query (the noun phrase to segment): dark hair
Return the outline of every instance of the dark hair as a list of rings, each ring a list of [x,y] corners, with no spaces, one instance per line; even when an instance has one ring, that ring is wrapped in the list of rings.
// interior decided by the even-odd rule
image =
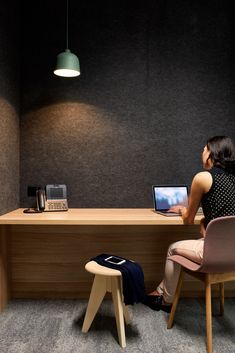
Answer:
[[[226,171],[233,174],[235,173],[235,146],[231,138],[230,138],[226,136],[217,136],[210,138],[207,142],[207,147],[210,152],[210,156],[209,157],[211,160],[214,166],[217,166],[222,168]]]

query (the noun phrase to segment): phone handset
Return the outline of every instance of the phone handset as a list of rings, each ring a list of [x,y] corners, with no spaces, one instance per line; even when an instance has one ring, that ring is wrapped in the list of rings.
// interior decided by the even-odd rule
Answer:
[[[41,211],[44,211],[45,207],[45,191],[42,189],[40,189],[36,191],[36,197],[37,209]]]

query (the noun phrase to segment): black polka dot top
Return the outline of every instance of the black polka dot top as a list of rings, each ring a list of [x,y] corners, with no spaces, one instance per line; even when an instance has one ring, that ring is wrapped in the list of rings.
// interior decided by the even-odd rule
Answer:
[[[208,171],[212,174],[213,182],[211,188],[208,193],[204,194],[202,198],[202,202],[201,203],[205,218],[205,227],[213,219],[219,217],[226,216],[235,215],[235,175],[230,174],[221,168],[215,167]]]

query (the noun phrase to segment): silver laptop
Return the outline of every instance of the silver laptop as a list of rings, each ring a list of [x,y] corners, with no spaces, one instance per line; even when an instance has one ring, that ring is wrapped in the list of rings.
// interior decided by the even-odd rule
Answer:
[[[187,207],[188,205],[188,189],[187,185],[153,185],[153,196],[155,211],[160,214],[167,216],[179,216],[179,213],[173,212],[170,210],[172,206],[181,205]]]

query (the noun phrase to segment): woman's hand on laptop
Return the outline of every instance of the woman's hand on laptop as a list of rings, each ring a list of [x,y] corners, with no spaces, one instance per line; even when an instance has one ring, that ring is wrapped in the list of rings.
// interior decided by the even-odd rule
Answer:
[[[169,212],[174,212],[180,214],[178,215],[182,215],[186,212],[187,208],[185,206],[181,205],[174,205],[176,206],[172,206],[168,211]]]

